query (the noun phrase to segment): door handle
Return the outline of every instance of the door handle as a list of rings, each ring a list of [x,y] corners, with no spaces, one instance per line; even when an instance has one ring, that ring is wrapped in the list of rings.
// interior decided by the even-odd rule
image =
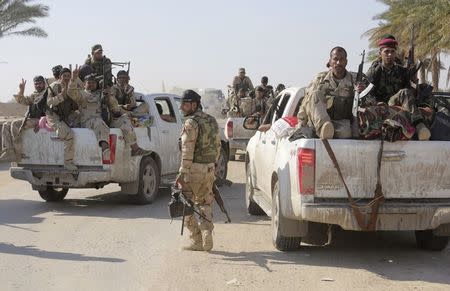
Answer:
[[[165,134],[168,134],[169,132],[169,130],[162,130],[161,132]]]
[[[271,144],[274,145],[276,144],[275,140],[271,140]]]
[[[400,161],[406,157],[406,152],[402,151],[384,151],[382,155],[383,161]]]

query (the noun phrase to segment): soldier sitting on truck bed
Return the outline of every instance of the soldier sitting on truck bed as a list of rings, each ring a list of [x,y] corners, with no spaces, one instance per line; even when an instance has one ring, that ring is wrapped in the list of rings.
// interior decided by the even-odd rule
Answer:
[[[80,109],[80,119],[82,127],[89,128],[93,130],[102,149],[104,159],[108,160],[110,155],[108,140],[109,140],[109,128],[103,120],[102,117],[102,98],[104,98],[109,110],[114,115],[110,126],[117,128],[121,128],[126,144],[131,147],[131,155],[134,156],[151,154],[151,152],[143,149],[138,146],[137,143],[136,135],[129,119],[126,115],[122,115],[116,99],[107,92],[102,92],[98,88],[98,83],[95,75],[89,75],[85,77],[85,90],[74,90],[74,94],[69,90],[69,95],[78,105]],[[71,78],[77,79],[79,70],[77,69],[73,73],[76,75]],[[101,96],[105,93],[105,96]]]
[[[133,86],[129,85],[130,78],[128,72],[124,70],[120,70],[117,74],[117,83],[112,88],[112,93],[115,97],[122,111],[122,113],[131,114],[131,112],[137,114],[149,114],[149,109],[147,103],[144,102],[139,105],[137,105],[136,99]]]
[[[404,111],[410,113],[410,121],[416,128],[417,135],[419,140],[429,140],[431,134],[429,130],[423,123],[424,119],[415,102],[415,96],[410,84],[411,77],[408,69],[401,66],[397,61],[397,40],[391,35],[387,35],[378,42],[380,59],[374,62],[367,72],[367,79],[375,86],[371,93],[372,98],[377,98],[370,105],[374,105],[378,102],[386,103],[390,106],[401,106]]]
[[[25,119],[17,120],[10,122],[4,124],[2,132],[2,149],[0,159],[1,161],[19,162],[22,157],[22,149],[21,134],[24,129],[31,128],[38,130],[39,119],[43,116],[45,116],[47,97],[46,85],[44,77],[40,76],[37,76],[33,79],[35,90],[30,96],[24,96],[26,81],[22,79],[19,85],[19,93],[13,96],[17,103],[28,106],[28,111]]]
[[[54,129],[58,138],[64,142],[64,166],[67,170],[74,171],[78,168],[73,164],[74,152],[74,139],[73,132],[70,127],[78,127],[79,123],[79,116],[78,107],[74,101],[68,96],[68,91],[69,85],[72,89],[76,88],[78,82],[77,79],[72,79],[71,71],[67,68],[62,68],[60,74],[60,78],[50,85],[47,100],[48,110],[46,111],[47,121],[50,127]]]
[[[318,136],[323,139],[357,137],[358,133],[352,132],[352,128],[350,123],[352,119],[352,107],[355,87],[360,93],[364,88],[363,84],[355,84],[357,73],[346,71],[347,59],[347,53],[343,47],[335,47],[330,52],[330,57],[327,66],[330,70],[318,74],[307,89],[305,96],[297,116],[299,120],[299,126],[313,126]]]

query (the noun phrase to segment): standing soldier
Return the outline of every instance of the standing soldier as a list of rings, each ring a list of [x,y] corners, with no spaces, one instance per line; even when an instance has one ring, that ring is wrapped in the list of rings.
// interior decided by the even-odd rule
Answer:
[[[352,109],[354,93],[355,89],[361,92],[365,87],[361,84],[355,84],[357,73],[346,71],[347,59],[347,53],[343,47],[334,47],[330,53],[330,58],[327,64],[329,71],[319,73],[307,89],[306,94],[299,110],[298,117],[300,126],[305,126],[310,125],[314,127],[317,135],[323,139],[357,137],[358,133],[352,132],[352,128],[350,123],[352,119]]]
[[[248,76],[246,76],[246,73],[245,68],[240,68],[238,72],[238,76],[235,76],[232,82],[232,87],[234,91],[235,95],[240,89],[244,89],[246,93],[249,91],[254,90],[254,88],[252,82]]]
[[[78,169],[73,162],[74,156],[74,140],[73,132],[70,127],[74,127],[77,125],[79,116],[77,110],[78,108],[74,101],[68,96],[70,87],[70,94],[73,94],[73,90],[77,88],[77,73],[76,71],[73,77],[69,68],[62,68],[60,74],[60,78],[50,85],[47,101],[48,109],[46,113],[49,126],[55,130],[58,138],[64,142],[64,168],[70,171],[74,171]]]
[[[33,79],[35,90],[30,96],[24,96],[26,81],[22,79],[21,83],[19,85],[19,93],[13,96],[17,103],[28,106],[28,111],[25,119],[17,120],[4,124],[2,134],[2,155],[0,156],[0,160],[9,161],[13,162],[14,161],[18,162],[21,160],[22,156],[21,131],[28,128],[33,128],[37,130],[40,117],[44,116],[47,108],[47,94],[45,80],[43,76],[37,76]]]
[[[367,73],[367,79],[375,86],[371,93],[377,101],[386,103],[390,106],[401,106],[403,110],[410,113],[410,121],[416,128],[417,135],[419,140],[429,140],[431,134],[429,130],[423,123],[423,117],[416,104],[415,95],[410,83],[411,76],[407,68],[402,67],[397,60],[397,41],[392,35],[388,35],[379,41],[379,51],[380,59],[372,64]]]
[[[92,67],[92,72],[95,74],[98,81],[102,81],[104,79],[103,87],[106,88],[113,86],[112,75],[112,64],[110,59],[103,55],[103,50],[101,44],[97,44],[92,47],[91,53],[86,60],[85,64]]]
[[[215,178],[215,164],[218,160],[220,151],[220,140],[218,126],[215,118],[203,112],[201,108],[200,97],[194,90],[185,90],[182,96],[180,108],[183,112],[186,118],[181,134],[181,166],[175,184],[180,185],[186,197],[192,200],[199,209],[203,217],[200,218],[200,226],[194,215],[186,216],[186,224],[190,233],[191,244],[183,249],[198,251],[210,251],[213,247],[213,242],[212,231],[214,227],[212,220],[212,204],[214,200],[214,196],[212,189]]]

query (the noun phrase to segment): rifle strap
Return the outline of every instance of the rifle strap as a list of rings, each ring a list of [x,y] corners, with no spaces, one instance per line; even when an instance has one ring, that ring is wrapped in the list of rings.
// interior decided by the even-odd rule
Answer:
[[[343,176],[339,165],[335,155],[327,139],[321,139],[329,156],[332,161],[345,188],[350,206],[352,209],[353,214],[361,230],[366,231],[372,231],[376,230],[376,224],[378,216],[378,213],[380,202],[384,201],[384,196],[382,192],[381,180],[380,178],[381,164],[383,148],[383,138],[381,141],[380,148],[378,154],[377,177],[377,181],[376,188],[374,193],[374,197],[367,205],[362,207],[358,206],[352,196]],[[371,207],[371,212],[370,217],[368,222],[366,224],[366,219],[365,215],[361,212],[360,208],[366,208]]]

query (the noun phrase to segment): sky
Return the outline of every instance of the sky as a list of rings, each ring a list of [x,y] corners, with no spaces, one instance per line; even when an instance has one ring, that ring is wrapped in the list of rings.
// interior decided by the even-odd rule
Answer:
[[[272,86],[282,82],[289,86],[306,86],[317,73],[326,69],[325,65],[331,48],[338,45],[348,49],[348,69],[356,72],[362,49],[368,49],[368,39],[361,37],[364,32],[378,24],[372,18],[387,8],[376,0],[348,0],[344,1],[308,0],[287,1],[251,0],[188,0],[170,0],[86,1],[48,0],[39,2],[50,6],[49,17],[38,20],[37,25],[46,30],[49,36],[45,38],[8,37],[0,39],[0,102],[10,100],[17,91],[21,78],[28,80],[26,93],[32,93],[32,78],[36,75],[51,76],[51,67],[60,64],[64,66],[83,64],[93,45],[99,43],[103,45],[104,54],[114,62],[131,61],[131,83],[139,93],[161,93],[163,81],[168,90],[175,86],[186,88],[218,88],[224,90],[236,74],[239,67],[244,67],[255,85],[259,83],[262,76],[267,75]]]

